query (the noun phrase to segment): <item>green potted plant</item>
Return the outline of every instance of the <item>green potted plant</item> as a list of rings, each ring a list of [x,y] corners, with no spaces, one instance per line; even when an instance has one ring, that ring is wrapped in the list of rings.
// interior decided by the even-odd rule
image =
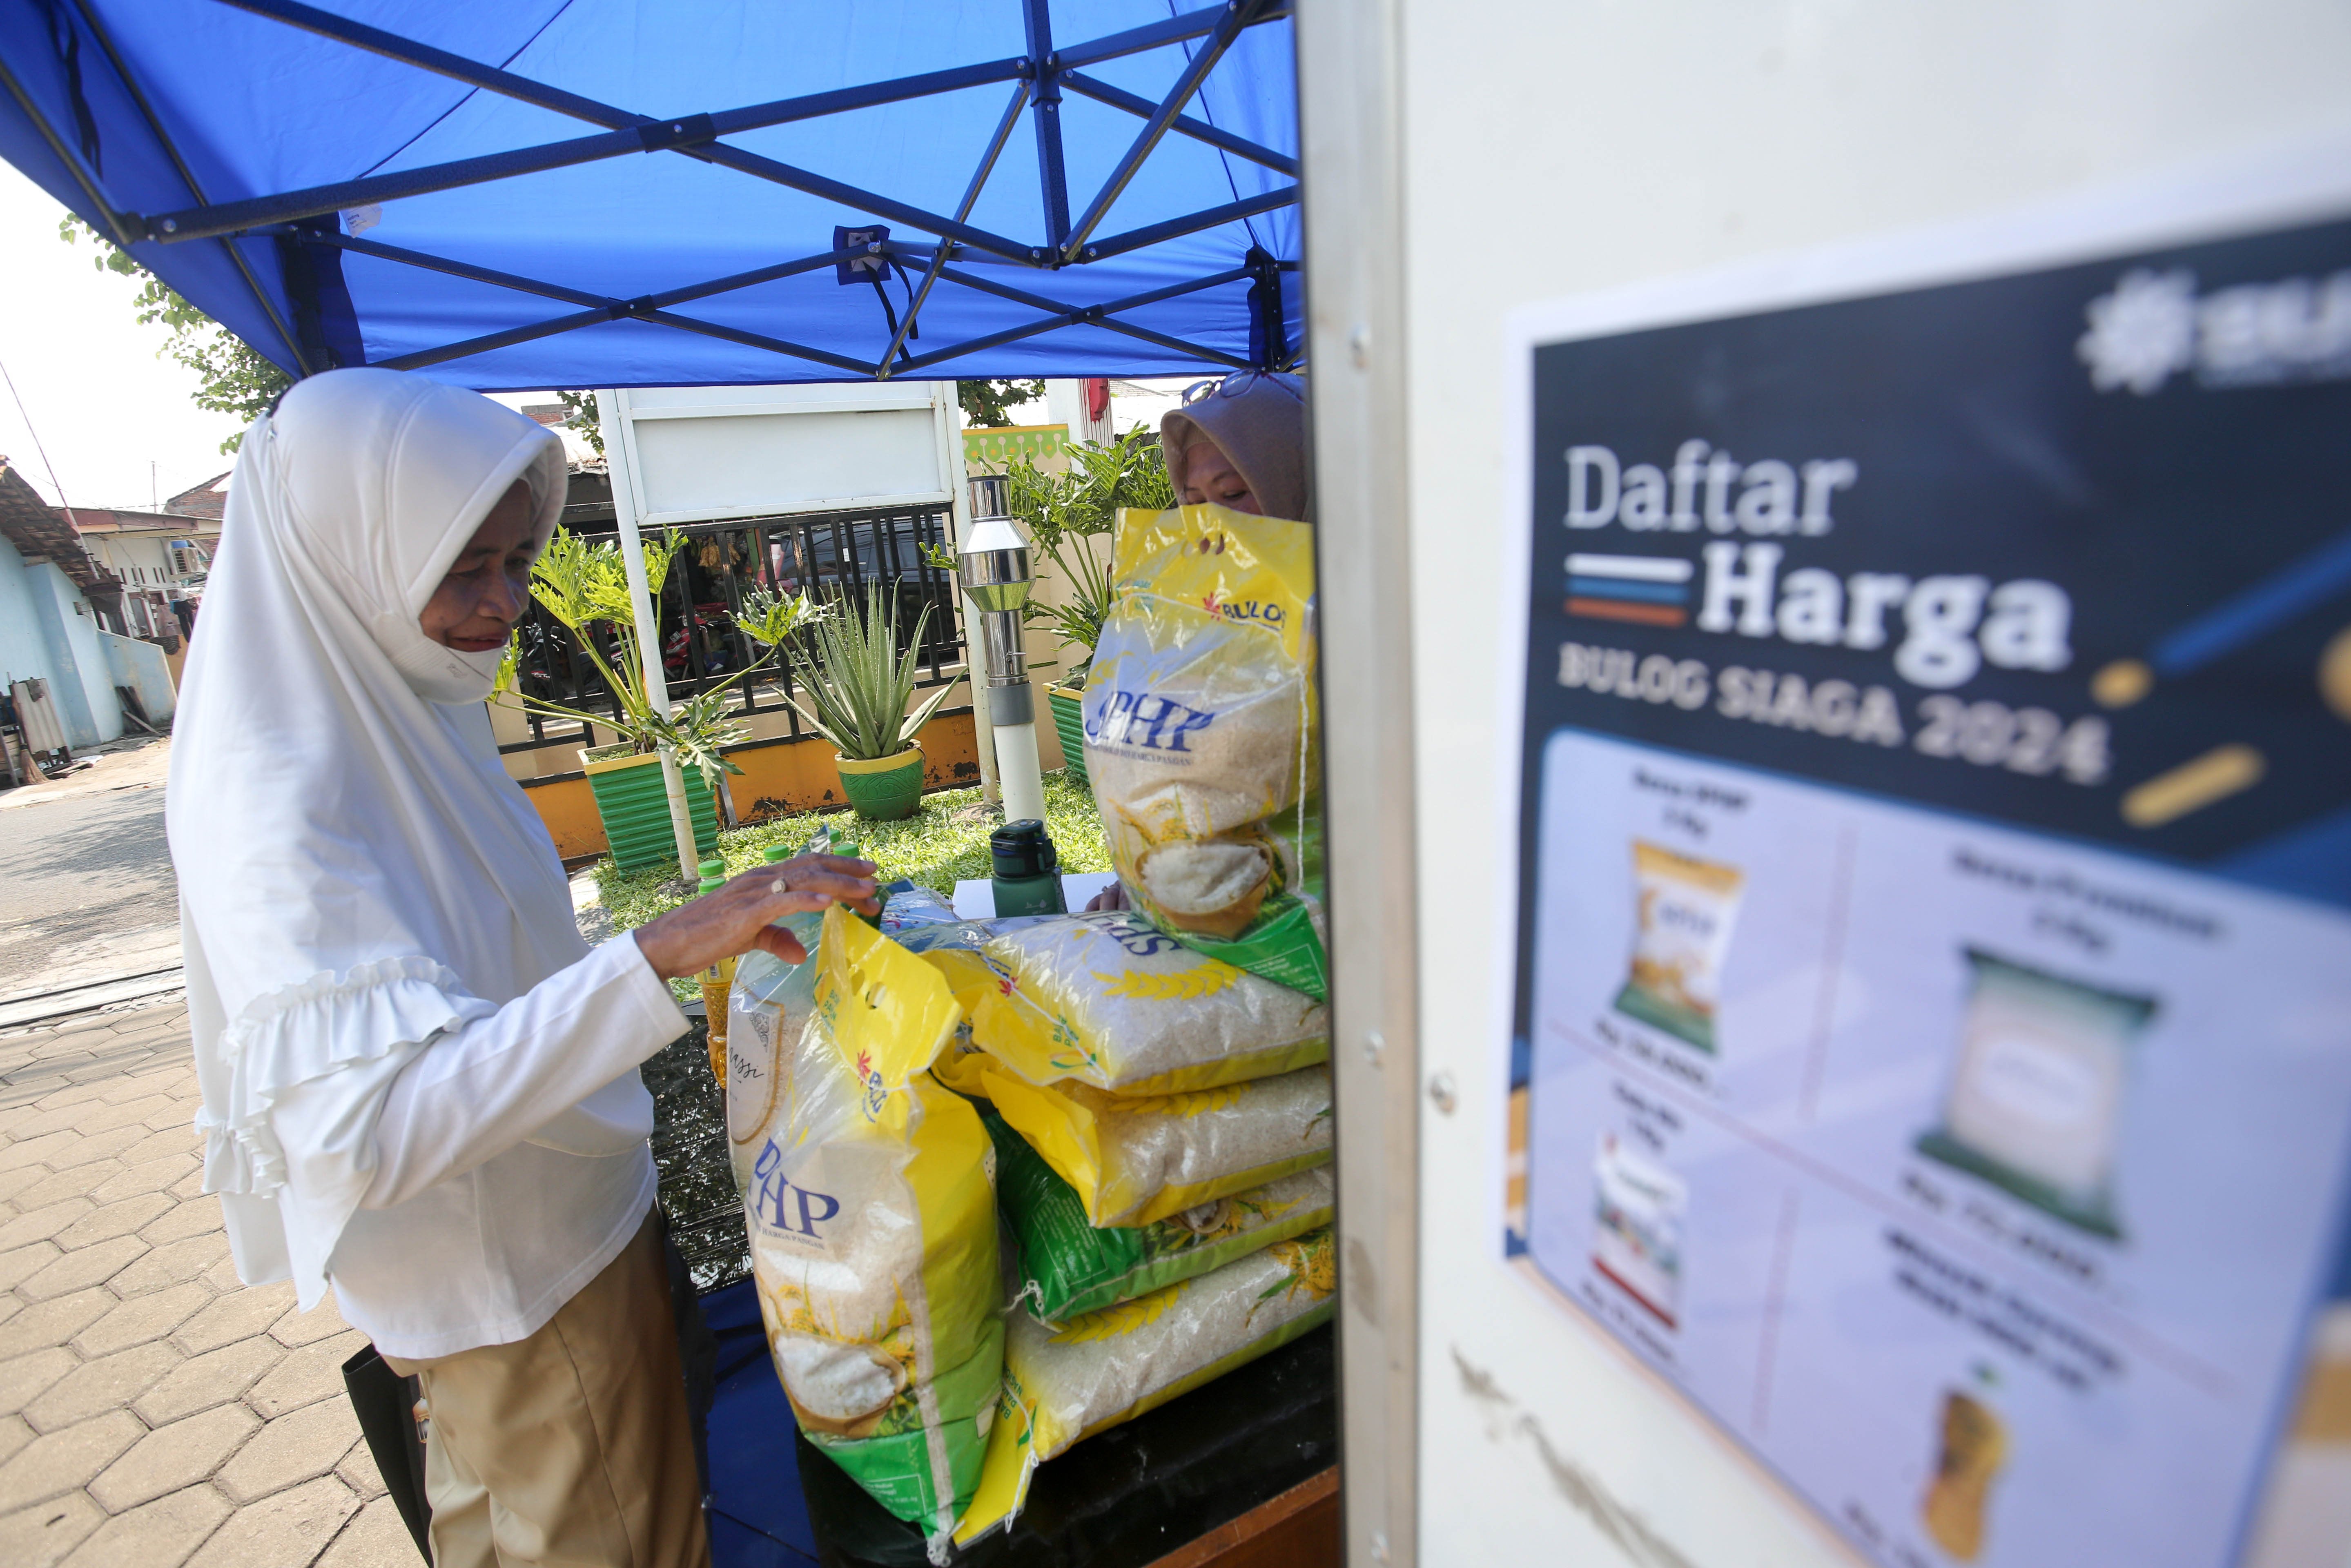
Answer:
[[[914,737],[963,678],[960,674],[909,714],[922,639],[931,607],[925,604],[903,651],[900,646],[891,602],[879,585],[868,585],[862,616],[842,595],[815,622],[806,652],[796,646],[789,654],[795,679],[804,687],[809,703],[791,697],[794,707],[834,746],[843,793],[861,816],[877,820],[904,819],[919,805],[925,758]]]
[[[510,646],[498,686],[527,712],[610,729],[617,739],[580,752],[617,870],[627,871],[675,859],[677,849],[661,765],[664,753],[677,761],[684,774],[698,856],[716,852],[718,826],[712,783],[720,771],[739,772],[720,749],[747,736],[748,727],[727,711],[726,692],[766,663],[766,655],[737,674],[660,714],[648,695],[625,571],[617,540],[591,541],[559,528],[533,567],[532,597],[572,633],[576,644],[614,695],[612,713],[594,713],[527,695],[515,683],[520,644]],[[803,596],[781,600],[755,594],[752,615],[737,620],[745,632],[769,649],[823,612]],[[684,536],[673,530],[643,549],[649,594],[656,604]]]
[[[1086,783],[1081,703],[1095,643],[1113,601],[1109,564],[1110,538],[1123,507],[1159,511],[1176,504],[1155,432],[1142,426],[1108,445],[1076,444],[1065,448],[1070,468],[1061,476],[1044,474],[1025,459],[1009,469],[1011,507],[1068,586],[1068,601],[1049,604],[1032,597],[1025,611],[1029,621],[1049,624],[1065,658],[1082,649],[1084,654],[1045,691],[1070,777]]]

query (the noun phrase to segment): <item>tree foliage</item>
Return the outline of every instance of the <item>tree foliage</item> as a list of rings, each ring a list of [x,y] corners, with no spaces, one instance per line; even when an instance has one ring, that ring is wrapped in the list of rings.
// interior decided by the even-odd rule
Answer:
[[[235,415],[240,422],[238,430],[221,443],[222,453],[235,453],[246,427],[268,409],[292,381],[285,371],[183,298],[130,256],[75,215],[68,214],[59,224],[60,239],[72,246],[86,237],[98,246],[95,267],[141,281],[133,304],[141,324],[164,326],[171,334],[157,352],[196,372],[200,382],[193,400],[204,411]]]
[[[1045,387],[1042,380],[963,380],[956,382],[958,402],[968,423],[976,427],[1000,427],[1011,424],[1008,406],[1044,396]]]
[[[558,391],[557,395],[567,414],[565,427],[580,434],[592,450],[601,455],[606,451],[593,391]]]
[[[1010,512],[1023,522],[1070,588],[1070,601],[1052,605],[1033,598],[1023,606],[1027,621],[1048,623],[1063,651],[1088,650],[1067,676],[1069,685],[1083,685],[1102,624],[1115,599],[1106,560],[1089,541],[1112,536],[1122,507],[1157,511],[1177,505],[1156,433],[1143,425],[1107,445],[1074,442],[1065,446],[1068,471],[1057,476],[1041,471],[1024,456],[1008,467]]]

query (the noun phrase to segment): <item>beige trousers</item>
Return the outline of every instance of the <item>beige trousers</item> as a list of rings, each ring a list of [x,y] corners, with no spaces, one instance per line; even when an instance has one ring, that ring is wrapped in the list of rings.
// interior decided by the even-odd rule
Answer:
[[[418,1363],[384,1357],[396,1374],[420,1376],[429,1421],[426,1478],[434,1568],[708,1568],[709,1555],[659,1225],[651,1215],[622,1252],[538,1331],[518,1343],[480,1347]]]

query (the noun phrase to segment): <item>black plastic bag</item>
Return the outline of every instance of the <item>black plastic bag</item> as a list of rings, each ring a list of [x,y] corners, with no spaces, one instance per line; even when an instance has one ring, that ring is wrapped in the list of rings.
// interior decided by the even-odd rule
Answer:
[[[432,1563],[429,1531],[432,1511],[425,1487],[426,1453],[414,1412],[422,1393],[416,1377],[402,1377],[384,1363],[373,1345],[369,1343],[342,1364],[344,1381],[364,1437],[391,1497],[427,1564]]]

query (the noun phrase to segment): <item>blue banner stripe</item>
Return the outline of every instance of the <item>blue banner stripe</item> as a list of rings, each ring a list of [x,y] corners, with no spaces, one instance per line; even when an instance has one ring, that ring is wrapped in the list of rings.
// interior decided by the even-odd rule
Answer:
[[[1687,588],[1677,584],[1640,582],[1624,580],[1573,576],[1569,580],[1568,592],[1574,597],[1607,598],[1673,604],[1684,604],[1687,596]]]

